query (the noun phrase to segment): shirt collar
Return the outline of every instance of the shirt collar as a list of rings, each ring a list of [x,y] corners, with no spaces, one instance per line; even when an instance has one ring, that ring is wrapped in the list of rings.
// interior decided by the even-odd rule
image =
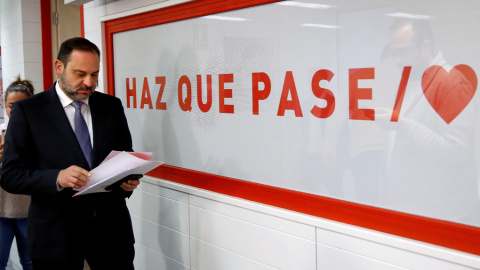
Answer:
[[[74,100],[67,96],[60,87],[59,84],[59,82],[58,79],[55,86],[56,92],[59,98],[63,108],[64,108],[71,104]],[[88,98],[82,102],[86,103],[88,106],[89,102],[89,98]]]

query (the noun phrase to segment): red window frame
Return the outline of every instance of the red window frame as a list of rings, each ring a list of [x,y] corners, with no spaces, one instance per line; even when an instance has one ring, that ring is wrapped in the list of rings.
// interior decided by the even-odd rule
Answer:
[[[429,243],[473,254],[480,255],[480,228],[456,223],[413,215],[310,194],[250,182],[167,165],[163,165],[147,174],[148,175],[174,182],[252,201],[353,225]],[[111,20],[104,22],[105,36],[107,86],[109,94],[115,95],[113,45],[113,34],[122,32],[222,12],[275,2],[277,0],[198,0],[161,9],[121,18]]]

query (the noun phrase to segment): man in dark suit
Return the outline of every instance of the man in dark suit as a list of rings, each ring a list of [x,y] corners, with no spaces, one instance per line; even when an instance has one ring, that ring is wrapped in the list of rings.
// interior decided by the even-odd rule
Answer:
[[[112,150],[125,151],[132,151],[132,140],[121,102],[118,98],[94,91],[97,85],[100,62],[100,52],[94,44],[83,38],[73,38],[62,43],[55,65],[55,72],[60,76],[58,81],[48,90],[16,103],[12,110],[6,138],[2,170],[1,185],[7,192],[31,195],[28,230],[28,246],[34,269],[52,269],[71,270],[82,269],[85,258],[93,270],[118,269],[133,269],[134,247],[134,239],[130,216],[125,200],[138,185],[139,180],[130,180],[111,192],[105,193],[98,193],[73,197],[74,189],[82,187],[88,183],[89,171],[100,164]],[[78,101],[79,106],[74,106],[73,101]],[[83,135],[75,134],[83,130]]]

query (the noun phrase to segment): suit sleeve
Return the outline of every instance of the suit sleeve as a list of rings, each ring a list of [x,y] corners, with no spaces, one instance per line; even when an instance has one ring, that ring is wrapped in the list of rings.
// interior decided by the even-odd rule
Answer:
[[[125,150],[123,151],[133,151],[132,140],[131,134],[129,128],[127,119],[124,110],[123,106],[120,100],[120,99],[117,98],[119,104],[118,107],[119,108],[118,117],[120,117],[120,125],[121,133],[124,137],[123,140],[125,144]]]
[[[10,193],[31,195],[35,194],[49,196],[57,194],[56,183],[57,177],[60,170],[56,169],[39,169],[35,166],[37,162],[35,159],[37,157],[33,139],[34,133],[31,129],[27,116],[23,108],[17,102],[13,106],[5,139],[4,154],[1,172],[2,176],[0,183],[3,188]]]
[[[118,131],[117,135],[119,136],[119,142],[122,146],[118,149],[111,149],[114,150],[129,151],[133,151],[132,143],[132,139],[124,109],[120,99],[115,98],[116,102],[116,106],[117,110],[114,110],[115,116],[118,120],[117,125]],[[128,192],[124,191],[118,186],[113,189],[114,192],[119,192],[125,197],[129,198],[133,192]]]

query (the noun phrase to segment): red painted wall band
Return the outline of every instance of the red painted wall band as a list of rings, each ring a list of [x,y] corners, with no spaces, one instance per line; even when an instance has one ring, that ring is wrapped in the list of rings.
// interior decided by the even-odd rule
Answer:
[[[315,195],[240,180],[171,166],[163,165],[152,171],[147,175],[244,199],[349,224],[425,242],[474,254],[480,255],[480,228],[393,211]],[[275,2],[271,0],[198,0],[179,5],[105,22],[105,29],[107,84],[108,94],[115,95],[114,81],[113,34],[122,32],[175,21],[258,5]]]
[[[52,86],[53,82],[53,74],[51,60],[53,56],[52,53],[52,44],[51,21],[51,17],[50,0],[40,0],[41,23],[42,43],[42,59],[43,79],[43,83],[44,89],[48,89]],[[83,4],[80,8],[80,18],[81,36],[85,38],[84,23],[84,11]]]
[[[80,7],[80,23],[81,33],[81,37],[85,38],[85,34],[84,21],[84,7],[82,4]]]
[[[43,83],[44,89],[50,88],[53,83],[53,75],[51,62],[52,56],[52,52],[51,23],[50,0],[40,0],[41,16],[41,21],[42,43],[42,55],[43,77]]]

